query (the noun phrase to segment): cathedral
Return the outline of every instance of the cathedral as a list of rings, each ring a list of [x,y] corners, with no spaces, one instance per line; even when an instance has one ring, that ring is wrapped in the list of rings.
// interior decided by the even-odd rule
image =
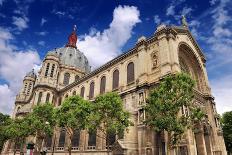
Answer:
[[[68,43],[64,47],[58,48],[48,51],[42,63],[42,66],[37,75],[33,70],[26,75],[23,81],[23,86],[16,97],[14,110],[12,117],[22,117],[31,112],[34,106],[48,102],[52,103],[55,107],[59,107],[63,103],[64,99],[73,95],[81,95],[84,99],[93,101],[97,95],[113,91],[118,93],[121,97],[123,101],[124,107],[131,114],[130,118],[134,125],[129,127],[129,130],[118,140],[112,143],[110,155],[165,155],[167,152],[167,136],[164,132],[161,136],[154,131],[145,126],[142,122],[146,119],[143,107],[150,92],[159,82],[166,75],[183,71],[188,73],[197,83],[194,89],[195,96],[194,103],[200,107],[207,115],[206,120],[202,122],[199,130],[194,131],[189,129],[185,133],[178,147],[170,152],[173,155],[227,155],[218,114],[215,107],[214,97],[212,95],[208,79],[205,65],[206,61],[205,55],[190,32],[187,23],[183,17],[181,26],[172,26],[162,25],[158,26],[153,35],[148,38],[141,36],[132,48],[96,69],[92,71],[87,58],[78,48],[76,29],[75,26],[68,39]],[[74,134],[72,153],[74,155],[108,155],[107,151],[106,142],[93,133],[83,130]],[[64,129],[55,128],[52,137],[47,137],[43,143],[47,150],[47,154],[52,154],[63,155],[68,154],[66,133]],[[13,154],[13,150],[14,146],[13,142],[8,141],[5,145],[2,154]],[[188,113],[188,108],[181,109],[182,114]],[[35,137],[33,142],[36,143]]]

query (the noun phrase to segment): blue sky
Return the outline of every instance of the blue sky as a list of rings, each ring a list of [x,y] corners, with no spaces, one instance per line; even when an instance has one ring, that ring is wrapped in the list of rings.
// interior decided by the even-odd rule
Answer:
[[[18,92],[22,84],[22,80],[26,73],[33,68],[38,68],[47,52],[55,48],[64,46],[67,42],[67,38],[72,29],[73,25],[77,25],[77,30],[79,40],[77,46],[88,58],[93,68],[97,67],[121,53],[133,47],[139,37],[143,35],[147,37],[151,36],[159,24],[174,25],[180,25],[180,16],[185,15],[189,24],[190,29],[206,56],[208,75],[211,85],[213,94],[216,100],[219,114],[232,109],[232,41],[232,1],[228,0],[152,0],[94,0],[65,1],[47,0],[0,0],[0,111],[4,113],[11,113],[15,96]]]

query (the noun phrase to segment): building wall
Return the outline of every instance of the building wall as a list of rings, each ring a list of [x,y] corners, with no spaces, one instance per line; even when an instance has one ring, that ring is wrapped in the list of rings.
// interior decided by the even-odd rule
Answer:
[[[131,121],[135,124],[129,128],[129,132],[125,132],[124,138],[118,141],[115,147],[119,147],[119,152],[130,155],[148,155],[162,153],[162,146],[167,140],[167,133],[158,134],[144,126],[142,122],[145,118],[145,112],[142,107],[145,102],[145,98],[149,96],[149,91],[155,87],[164,76],[181,71],[180,58],[184,58],[191,73],[192,77],[198,80],[198,85],[195,90],[196,94],[195,104],[201,107],[207,113],[208,119],[208,123],[201,125],[198,133],[191,130],[187,130],[179,147],[170,153],[174,154],[178,154],[181,149],[185,148],[189,155],[193,155],[197,154],[206,155],[226,155],[226,152],[223,137],[222,137],[220,125],[217,119],[217,114],[215,108],[215,103],[211,93],[205,66],[205,60],[204,55],[187,29],[166,27],[158,27],[153,37],[147,39],[144,37],[139,38],[134,48],[120,56],[87,75],[79,70],[69,66],[62,66],[57,58],[49,56],[45,59],[39,76],[36,81],[32,94],[32,98],[33,102],[28,101],[23,104],[31,103],[33,105],[37,104],[39,92],[44,93],[40,103],[45,103],[47,93],[51,93],[49,101],[58,106],[67,96],[72,96],[74,91],[79,95],[82,87],[85,87],[84,99],[89,99],[89,91],[90,83],[94,81],[94,97],[100,94],[100,80],[104,75],[106,78],[106,92],[116,91],[121,95],[125,109],[131,113]],[[79,149],[76,154],[105,154],[105,142],[101,139],[97,137],[96,149],[88,149],[88,135],[87,131],[82,131]],[[49,79],[43,76],[46,70],[46,63],[56,64],[56,71],[53,78]],[[127,84],[127,67],[130,62],[134,62],[134,81]],[[119,71],[119,87],[115,90],[112,89],[113,73],[117,68]],[[66,72],[70,73],[70,83],[67,87],[63,85],[63,79]],[[58,147],[59,135],[59,130],[55,130],[56,136],[52,140],[56,139],[56,148]],[[75,75],[80,75],[80,80],[75,82]],[[64,151],[66,150],[64,145]]]

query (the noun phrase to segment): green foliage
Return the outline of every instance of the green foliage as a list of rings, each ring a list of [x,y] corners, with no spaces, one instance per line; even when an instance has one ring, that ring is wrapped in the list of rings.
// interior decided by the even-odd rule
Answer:
[[[225,112],[222,116],[222,124],[223,134],[225,142],[226,148],[228,152],[232,153],[232,111],[228,112]]]
[[[117,93],[113,92],[112,92],[102,95],[98,96],[95,101],[94,104],[94,109],[91,115],[91,124],[90,129],[94,130],[98,129],[102,131],[105,135],[104,139],[105,138],[107,138],[106,134],[113,134],[122,135],[125,129],[131,125],[133,125],[133,124],[129,119],[129,112],[128,112],[123,109],[123,105],[122,101],[120,97]]]
[[[49,103],[45,103],[45,104],[38,105],[33,108],[33,112],[30,114],[29,114],[28,118],[31,124],[32,128],[32,132],[38,136],[40,138],[45,138],[46,135],[50,135],[51,136],[53,132],[53,129],[55,125],[54,109],[53,105]]]
[[[187,74],[179,73],[174,75],[170,75],[166,77],[160,82],[159,86],[152,91],[148,99],[148,103],[145,107],[146,112],[147,116],[145,123],[154,129],[158,132],[167,131],[171,136],[169,140],[169,145],[173,146],[177,144],[181,138],[185,130],[192,125],[193,121],[201,120],[204,115],[199,108],[194,107],[193,102],[194,95],[193,90],[195,83]],[[188,107],[191,112],[186,115],[178,115],[182,107]]]
[[[68,98],[64,101],[59,109],[57,109],[56,114],[56,118],[57,122],[60,127],[71,128],[74,130],[79,129],[77,130],[85,129],[85,128],[87,125],[89,116],[92,110],[92,104],[88,101],[85,100],[81,97],[76,95]]]
[[[56,110],[56,120],[59,127],[64,127],[66,130],[68,134],[69,140],[69,147],[68,145],[69,154],[71,154],[72,143],[71,143],[73,135],[75,130],[80,130],[84,129],[88,126],[89,120],[89,116],[92,111],[93,107],[91,103],[90,102],[83,99],[82,97],[78,96],[73,96],[66,99],[65,100],[62,104],[61,107]]]
[[[11,123],[11,120],[9,115],[5,115],[1,113],[0,114],[0,152],[1,152],[4,142],[8,139],[5,133],[6,127],[8,125]]]

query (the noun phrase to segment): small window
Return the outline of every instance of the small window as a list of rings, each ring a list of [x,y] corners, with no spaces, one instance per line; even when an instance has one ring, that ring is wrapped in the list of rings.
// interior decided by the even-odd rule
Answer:
[[[113,87],[112,85],[113,90],[118,88],[119,86],[119,71],[117,70],[116,69],[113,73]]]
[[[49,102],[50,97],[50,93],[47,93],[46,99],[46,103]]]
[[[76,95],[76,91],[73,91],[72,95],[73,94],[74,97]]]
[[[42,92],[39,92],[38,101],[37,99],[37,104],[40,104],[41,102],[42,96]]]
[[[130,62],[127,67],[127,84],[128,84],[134,81],[135,80],[134,73],[134,63],[132,62]]]
[[[54,72],[55,68],[55,64],[53,64],[52,67],[50,77],[53,77]]]
[[[45,73],[45,77],[47,77],[50,65],[50,63],[48,63],[46,67]]]
[[[77,74],[75,77],[75,81],[78,81],[80,78]]]
[[[104,75],[101,79],[100,86],[100,94],[101,94],[105,93],[106,81],[106,77]]]
[[[69,83],[70,78],[70,74],[69,73],[65,73],[64,76],[63,83],[64,85],[68,85]]]
[[[89,95],[89,99],[92,99],[94,96],[94,82],[91,82],[90,86]]]
[[[106,145],[107,144],[111,146],[115,143],[116,139],[116,134],[112,133],[107,133]]]
[[[85,88],[86,87],[82,87],[81,90],[80,96],[84,98]]]

